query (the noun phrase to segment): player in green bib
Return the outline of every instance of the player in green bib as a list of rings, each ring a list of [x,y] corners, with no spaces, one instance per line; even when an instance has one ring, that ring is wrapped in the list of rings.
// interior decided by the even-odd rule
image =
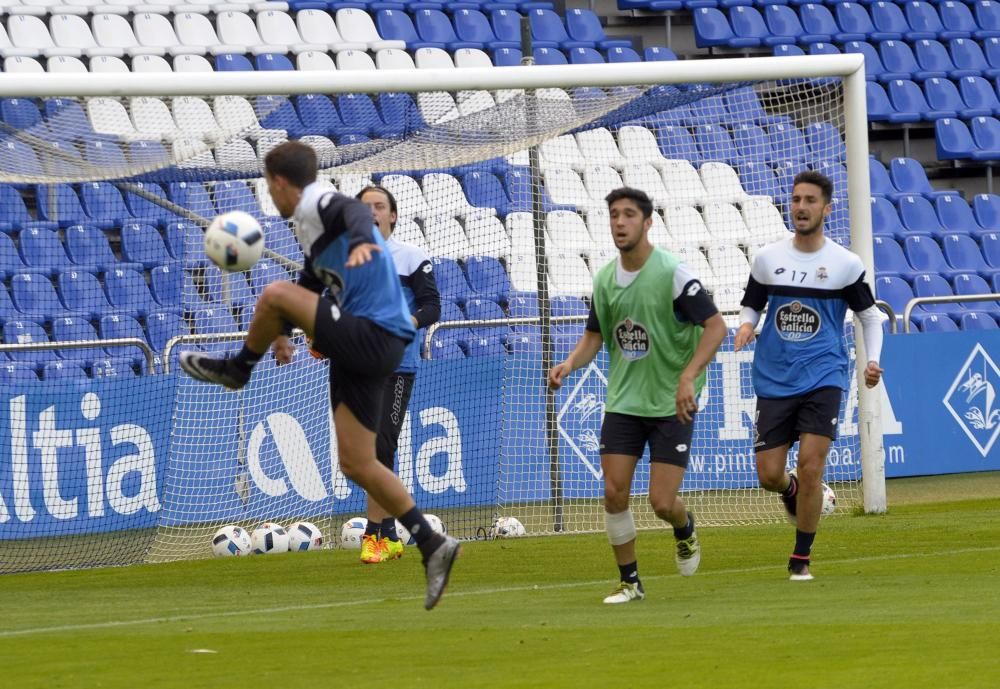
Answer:
[[[678,571],[686,577],[695,574],[700,561],[700,549],[693,518],[678,495],[689,458],[698,395],[705,381],[705,370],[726,335],[726,324],[695,274],[675,256],[649,243],[648,232],[652,224],[653,203],[643,191],[623,186],[607,195],[612,236],[620,257],[604,266],[594,278],[593,299],[585,332],[566,360],[549,370],[549,386],[557,390],[571,372],[590,363],[604,344],[609,348],[610,368],[600,442],[605,491],[606,527],[620,573],[620,584],[603,602],[614,605],[644,599],[645,593],[639,577],[635,549],[636,530],[629,506],[634,470],[648,443],[650,452],[649,500],[656,515],[673,526]]]

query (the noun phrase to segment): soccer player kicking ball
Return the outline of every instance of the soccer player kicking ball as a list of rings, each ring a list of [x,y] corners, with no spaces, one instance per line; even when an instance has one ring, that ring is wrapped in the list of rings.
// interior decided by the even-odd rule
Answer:
[[[392,237],[397,218],[397,203],[392,194],[384,187],[370,186],[359,191],[357,197],[370,208],[374,220],[390,252],[397,270],[414,327],[419,330],[436,322],[440,318],[441,306],[432,264],[422,249],[417,246],[398,241]],[[422,338],[417,337],[407,346],[398,369],[387,379],[383,390],[382,413],[376,438],[376,458],[391,471],[394,466],[395,453],[420,361],[420,346]],[[363,563],[371,564],[389,561],[402,557],[404,549],[396,531],[394,517],[369,494],[367,510],[367,526],[362,542],[360,559]]]
[[[652,224],[653,204],[644,192],[623,186],[607,195],[612,236],[619,253],[618,259],[605,265],[594,278],[593,299],[585,332],[566,360],[549,370],[549,386],[557,390],[571,372],[590,363],[605,343],[611,358],[600,444],[605,493],[606,529],[620,573],[620,584],[603,603],[618,604],[644,599],[645,593],[639,577],[635,550],[636,530],[629,505],[634,470],[648,442],[650,453],[649,501],[656,515],[672,525],[676,544],[676,564],[681,575],[692,576],[700,564],[700,549],[693,517],[677,494],[688,463],[698,396],[705,379],[705,370],[726,335],[725,323],[695,274],[675,256],[649,243],[648,232]]]
[[[794,235],[764,247],[755,257],[742,303],[741,324],[734,339],[736,351],[754,341],[754,330],[766,305],[768,313],[753,358],[752,379],[757,398],[755,446],[757,472],[762,488],[779,494],[796,528],[795,546],[788,563],[791,581],[811,581],[810,556],[821,512],[823,471],[829,447],[836,434],[842,393],[849,388],[849,361],[843,333],[846,310],[850,308],[860,317],[868,360],[863,374],[868,388],[877,385],[883,372],[878,363],[882,344],[881,319],[859,257],[824,236],[824,220],[831,210],[832,182],[820,173],[808,170],[794,177],[791,201]],[[798,468],[792,475],[785,471],[788,449],[799,440]]]
[[[393,261],[373,223],[371,210],[362,202],[317,185],[317,159],[313,148],[292,140],[274,147],[265,158],[265,174],[269,191],[282,217],[290,218],[306,259],[297,284],[285,281],[273,281],[261,292],[243,349],[233,358],[218,359],[191,351],[180,354],[180,365],[192,378],[240,390],[249,380],[253,367],[273,344],[276,360],[290,363],[294,349],[288,336],[292,327],[300,327],[312,341],[314,349],[331,360],[331,396],[341,470],[405,525],[422,553],[427,579],[425,609],[434,608],[443,593],[460,546],[457,540],[434,532],[397,476],[376,460],[375,441],[386,379],[396,370],[415,331]]]

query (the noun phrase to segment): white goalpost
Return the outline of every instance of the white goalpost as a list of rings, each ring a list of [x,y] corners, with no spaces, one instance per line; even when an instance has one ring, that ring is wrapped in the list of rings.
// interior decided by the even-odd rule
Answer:
[[[0,223],[26,258],[36,245],[60,248],[62,259],[33,258],[26,271],[59,297],[50,309],[30,307],[21,278],[7,280],[15,311],[2,328],[9,373],[0,386],[11,421],[0,473],[0,571],[117,564],[210,556],[210,535],[222,525],[309,519],[334,543],[344,520],[364,513],[364,494],[339,473],[327,394],[328,365],[309,356],[301,338],[294,363],[279,367],[267,356],[245,390],[234,393],[196,383],[177,371],[176,355],[189,347],[223,352],[238,346],[260,289],[274,279],[293,279],[302,253],[267,195],[260,164],[269,148],[290,137],[311,143],[321,159],[320,182],[351,196],[372,182],[390,189],[400,205],[395,234],[431,255],[443,301],[442,320],[422,334],[424,355],[398,449],[396,469],[421,506],[460,538],[487,538],[497,517],[516,516],[532,535],[602,529],[598,434],[603,401],[605,360],[577,372],[557,394],[545,390],[543,372],[567,352],[583,329],[593,273],[614,256],[603,196],[618,185],[641,187],[655,200],[652,240],[692,264],[732,326],[755,250],[787,233],[787,184],[800,169],[818,169],[835,180],[835,199],[827,235],[858,253],[873,284],[864,67],[860,54],[571,66],[355,71],[3,75],[0,98],[15,99],[0,129]],[[742,524],[780,519],[781,505],[758,487],[753,467],[750,352],[734,353],[730,336],[709,372],[684,489],[702,524]],[[886,511],[879,394],[864,385],[858,366],[826,473],[843,510]],[[203,255],[200,232],[215,215],[238,208],[260,219],[268,246],[265,259],[245,274],[221,274]],[[113,344],[127,337],[144,339],[156,355],[151,367],[136,349]],[[849,322],[844,329],[852,359],[864,361],[862,342]],[[639,527],[658,525],[652,511],[634,504]],[[14,344],[49,341],[56,355]],[[90,286],[90,301],[75,298],[77,280]],[[50,358],[80,375],[60,379]],[[635,493],[640,495],[649,470],[640,463]],[[94,342],[59,350],[59,340]]]

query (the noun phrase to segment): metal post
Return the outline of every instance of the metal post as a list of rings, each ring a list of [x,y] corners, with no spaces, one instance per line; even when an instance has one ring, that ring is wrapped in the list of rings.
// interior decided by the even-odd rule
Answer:
[[[543,376],[552,367],[554,350],[551,332],[550,301],[548,291],[545,222],[541,173],[538,146],[531,146],[529,150],[529,168],[533,191],[532,198],[532,211],[536,265],[536,272],[540,323]],[[553,509],[553,530],[557,532],[563,531],[563,503],[556,401],[556,392],[546,388],[545,409],[545,434],[550,466],[550,480]],[[521,33],[522,65],[529,66],[534,64],[530,21],[527,16],[523,16],[520,23]],[[539,118],[536,91],[528,90],[525,95],[526,101],[526,121],[529,132],[534,132]]]

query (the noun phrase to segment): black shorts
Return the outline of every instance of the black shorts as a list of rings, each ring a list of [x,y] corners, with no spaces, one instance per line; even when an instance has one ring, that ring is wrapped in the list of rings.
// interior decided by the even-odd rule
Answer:
[[[682,425],[675,416],[659,417],[645,417],[609,412],[604,417],[601,430],[600,447],[601,454],[617,454],[641,457],[648,442],[651,462],[659,462],[687,468],[694,425],[694,421]]]
[[[383,387],[382,412],[376,438],[376,455],[379,461],[392,471],[394,467],[394,458],[414,383],[415,377],[414,373],[405,373],[397,372],[387,378]]]
[[[792,444],[799,439],[801,432],[824,436],[835,439],[839,418],[842,390],[837,387],[822,387],[799,396],[789,398],[771,399],[758,397],[756,407],[756,435],[754,443],[755,452]]]
[[[320,296],[316,317],[312,347],[330,360],[330,392],[331,408],[335,410],[339,403],[344,402],[363,426],[374,432],[378,431],[385,379],[395,371],[401,360],[407,343],[366,318],[357,317],[343,311],[332,301]]]

